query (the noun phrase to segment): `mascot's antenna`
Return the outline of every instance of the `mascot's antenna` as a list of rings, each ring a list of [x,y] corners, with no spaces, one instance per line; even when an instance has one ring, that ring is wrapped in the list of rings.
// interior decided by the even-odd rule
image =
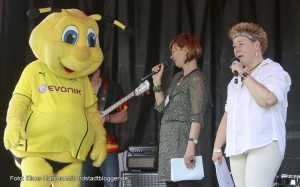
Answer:
[[[99,20],[97,21],[103,20],[107,21],[117,26],[123,30],[127,36],[131,37],[134,36],[134,32],[132,28],[128,27],[127,27],[123,24],[117,20],[111,17],[107,16],[102,16],[99,14],[94,14],[90,16],[88,16],[95,20]],[[50,13],[57,12],[62,12],[62,9],[55,7],[47,7],[49,8],[31,9],[27,11],[27,15],[28,17],[33,19],[39,17],[39,16],[41,13],[45,13],[50,12]]]
[[[40,14],[41,13],[52,12],[50,13],[57,12],[61,12],[63,11],[59,8],[55,7],[48,7],[48,8],[32,9],[31,9],[27,11],[27,15],[28,17],[34,19],[32,18],[37,18]]]
[[[99,14],[95,14],[88,16],[92,18],[97,21],[104,20],[117,26],[123,30],[127,36],[131,37],[134,36],[134,32],[132,28],[128,27],[127,27],[123,24],[117,20],[111,17],[107,16],[102,16]]]
[[[134,31],[131,29],[133,28],[127,27],[123,24],[117,20],[113,19],[115,18],[109,17],[102,17],[102,19],[111,23],[112,23],[122,29],[123,29],[123,30],[125,33],[126,34],[130,37],[134,36]]]

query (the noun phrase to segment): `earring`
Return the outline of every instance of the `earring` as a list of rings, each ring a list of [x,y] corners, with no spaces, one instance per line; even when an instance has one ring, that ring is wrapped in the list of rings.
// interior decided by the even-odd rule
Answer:
[[[255,53],[258,58],[258,52]]]

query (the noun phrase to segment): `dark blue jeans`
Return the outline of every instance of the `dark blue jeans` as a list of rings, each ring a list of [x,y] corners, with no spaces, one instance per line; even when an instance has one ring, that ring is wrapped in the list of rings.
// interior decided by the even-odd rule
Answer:
[[[106,187],[119,187],[119,170],[118,153],[116,152],[110,152],[112,153],[108,153],[106,158],[102,164],[99,168],[102,174],[105,186]],[[95,175],[94,171],[94,167],[92,164],[93,160],[91,160],[89,154],[84,162],[83,161],[82,168],[82,176],[87,176],[94,177]],[[83,181],[85,180],[81,181],[81,187],[92,187],[92,182],[90,181]]]

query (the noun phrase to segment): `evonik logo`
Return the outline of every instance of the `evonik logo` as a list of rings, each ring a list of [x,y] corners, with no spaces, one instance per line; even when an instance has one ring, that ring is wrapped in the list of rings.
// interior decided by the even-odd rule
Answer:
[[[48,86],[48,87],[45,84],[43,84],[39,86],[39,91],[40,93],[44,93],[48,90],[46,89],[49,88],[47,89],[51,92],[57,92],[68,93],[72,93],[76,94],[81,95],[81,90],[76,88],[66,87],[62,86],[58,86],[52,85]]]

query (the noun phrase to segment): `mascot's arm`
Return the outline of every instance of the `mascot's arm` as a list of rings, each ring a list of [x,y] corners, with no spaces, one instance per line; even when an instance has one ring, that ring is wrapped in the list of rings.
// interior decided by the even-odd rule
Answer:
[[[90,156],[92,160],[94,160],[93,164],[95,167],[99,167],[102,163],[106,157],[107,152],[106,149],[106,132],[101,121],[97,108],[97,106],[96,104],[91,107],[90,107],[85,110],[88,120],[92,127],[94,131],[95,135],[94,143],[92,151]]]
[[[23,128],[22,127],[22,119],[28,108],[31,102],[31,100],[27,97],[22,95],[16,94],[15,94],[10,101],[7,113],[7,119],[6,117],[7,125],[4,132],[4,145],[6,149],[9,149],[15,147],[19,144],[20,139],[26,139],[26,134]]]

